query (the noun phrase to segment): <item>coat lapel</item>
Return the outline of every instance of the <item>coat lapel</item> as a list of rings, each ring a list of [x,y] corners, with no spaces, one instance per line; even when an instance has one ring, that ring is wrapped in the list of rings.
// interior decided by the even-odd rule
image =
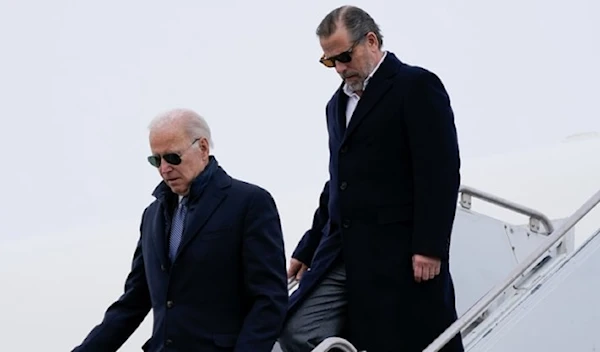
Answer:
[[[344,93],[341,87],[338,91],[338,95],[336,101],[335,107],[336,125],[339,135],[339,140],[342,140],[346,131],[346,120],[347,122],[346,113],[346,108],[348,101],[348,96]]]
[[[167,212],[163,210],[165,205],[164,204],[159,207],[159,211],[155,212],[152,220],[152,225],[149,227],[154,230],[152,232],[154,247],[160,259],[161,263],[168,263],[167,251],[166,244],[166,231],[167,227],[165,222],[166,220],[165,213]]]
[[[175,259],[176,261],[180,254],[200,232],[210,217],[227,196],[225,190],[231,183],[231,178],[220,168],[215,172],[214,179],[207,186],[202,195],[197,199],[192,200],[189,206],[181,243],[178,249]]]
[[[391,52],[388,52],[384,60],[369,82],[358,103],[348,126],[344,137],[344,141],[349,137],[361,122],[376,105],[385,95],[392,86],[392,77],[394,77],[398,69],[400,62]]]

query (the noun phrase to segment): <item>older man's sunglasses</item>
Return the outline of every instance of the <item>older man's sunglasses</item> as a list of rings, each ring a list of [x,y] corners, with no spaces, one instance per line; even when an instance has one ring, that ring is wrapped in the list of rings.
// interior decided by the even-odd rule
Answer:
[[[151,165],[157,168],[160,167],[161,163],[163,159],[169,164],[173,165],[177,165],[181,164],[182,161],[181,156],[175,153],[169,153],[161,156],[159,155],[153,155],[148,157],[148,160]]]
[[[147,157],[148,160],[151,165],[157,168],[161,166],[162,159],[164,160],[169,164],[175,166],[181,164],[182,160],[181,155],[197,142],[199,138],[194,140],[186,150],[180,153],[169,153],[162,155],[155,154]]]

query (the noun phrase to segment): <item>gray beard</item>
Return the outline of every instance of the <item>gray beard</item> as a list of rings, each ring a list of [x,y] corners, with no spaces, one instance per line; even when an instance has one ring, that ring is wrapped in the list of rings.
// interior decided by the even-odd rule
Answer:
[[[365,80],[364,79],[359,82],[350,84],[351,83],[347,83],[350,89],[355,92],[362,92],[364,91],[365,83],[364,85]],[[369,63],[368,66],[368,72],[371,73],[374,69],[376,64],[372,63]]]
[[[352,91],[357,92],[362,92],[364,89],[364,80],[362,80],[362,81],[354,83],[347,83],[348,86]]]

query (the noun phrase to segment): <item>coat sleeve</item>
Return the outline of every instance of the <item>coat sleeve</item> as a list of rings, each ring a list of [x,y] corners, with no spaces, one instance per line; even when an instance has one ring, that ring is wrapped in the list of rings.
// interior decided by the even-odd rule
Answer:
[[[307,231],[304,234],[293,253],[292,257],[309,266],[311,265],[314,254],[320,243],[323,234],[323,230],[329,219],[328,202],[329,204],[329,180],[325,184],[319,199],[319,205],[314,214],[311,228]]]
[[[109,352],[118,350],[140,325],[150,310],[151,306],[150,298],[146,280],[142,247],[142,240],[140,236],[134,253],[131,270],[125,282],[124,292],[118,300],[109,306],[100,325],[95,326],[81,344],[74,349],[73,352],[104,351]]]
[[[284,243],[279,214],[275,203],[271,195],[263,189],[259,189],[254,192],[248,212],[245,218],[242,255],[242,262],[246,301],[250,302],[248,312],[244,320],[235,348],[236,352],[254,351],[259,352],[271,352],[281,330],[287,312],[288,302],[287,277]]]
[[[434,74],[423,69],[414,80],[405,100],[405,120],[412,163],[414,191],[414,229],[412,241],[413,253],[447,260],[449,256],[450,240],[455,214],[460,183],[460,160],[458,142],[453,113],[448,95],[440,79]]]

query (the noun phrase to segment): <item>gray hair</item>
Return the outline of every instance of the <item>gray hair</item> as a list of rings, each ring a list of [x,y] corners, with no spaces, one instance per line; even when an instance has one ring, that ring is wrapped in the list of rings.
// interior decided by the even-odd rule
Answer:
[[[193,110],[179,108],[166,111],[157,115],[151,122],[148,127],[151,132],[158,128],[177,123],[182,123],[186,133],[190,139],[202,138],[206,138],[211,148],[213,147],[213,143],[211,135],[211,131],[209,126],[205,119]]]
[[[383,44],[383,36],[379,27],[372,17],[365,11],[358,7],[346,5],[336,8],[326,15],[317,28],[316,35],[320,38],[327,38],[334,34],[338,28],[338,24],[342,24],[347,30],[352,42],[360,42],[368,32],[373,32],[377,38],[379,43],[379,48],[381,48]]]

